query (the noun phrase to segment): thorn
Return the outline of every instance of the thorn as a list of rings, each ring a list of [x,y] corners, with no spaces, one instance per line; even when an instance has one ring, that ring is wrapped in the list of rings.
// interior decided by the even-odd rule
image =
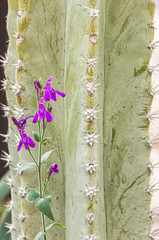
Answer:
[[[156,21],[152,20],[149,24],[149,26],[153,28],[153,29],[157,29],[158,25],[158,23],[159,19],[155,20]]]
[[[4,110],[4,114],[3,117],[7,117],[7,119],[10,115],[11,112],[12,114],[11,108],[10,107],[6,105],[1,103],[0,106],[2,110],[3,112]]]
[[[22,70],[24,65],[24,62],[20,59],[18,59],[16,64],[11,65],[14,66],[15,66],[17,70],[18,71]]]
[[[101,189],[97,189],[96,186],[91,187],[87,187],[87,185],[84,191],[85,193],[86,191],[86,198],[87,196],[90,200],[91,202],[96,195],[96,192],[100,190]]]
[[[159,207],[155,207],[157,208],[152,208],[154,209],[150,210],[148,216],[152,218],[155,216],[159,216]]]
[[[19,174],[19,171],[22,165],[20,161],[17,164],[12,165],[11,170],[14,170],[17,171],[16,177],[17,175],[21,175]],[[22,173],[21,174],[22,174]]]
[[[2,142],[8,143],[9,139],[9,133],[7,134],[0,134],[0,137],[1,135],[4,139]]]
[[[150,194],[151,195],[156,191],[158,191],[159,189],[159,188],[155,188],[156,185],[159,184],[159,181],[153,184],[154,180],[151,185],[149,183],[148,189],[147,187],[146,192]]]
[[[159,165],[159,162],[155,163],[154,162],[155,160],[154,159],[150,161],[147,166],[148,170],[153,174],[154,172],[154,168]]]
[[[97,113],[102,111],[104,110],[99,110],[97,111],[95,110],[97,106],[93,107],[95,108],[86,108],[84,107],[85,110],[82,114],[85,116],[86,120],[86,121],[90,122],[94,122],[95,119],[97,119],[96,114]]]
[[[6,152],[2,150],[3,154],[3,156],[2,154],[0,160],[7,162],[6,163],[4,167],[5,168],[9,166],[11,164],[12,160],[11,155]]]
[[[14,110],[12,110],[12,112],[16,119],[19,119],[23,117],[24,115],[24,109],[22,108],[20,108],[16,106],[14,106]]]
[[[86,167],[86,171],[90,174],[92,175],[95,171],[96,173],[96,167],[97,167],[100,165],[93,162],[89,161],[90,162],[83,163]]]
[[[21,22],[22,22],[23,18],[27,17],[26,16],[26,12],[25,9],[19,9],[16,14],[17,14],[18,21]]]
[[[27,240],[27,239],[24,234],[23,235],[19,235],[17,239],[18,240]]]
[[[18,187],[18,194],[21,198],[25,198],[25,197],[27,193],[26,187]]]
[[[4,90],[2,91],[6,91],[8,89],[9,85],[9,80],[7,79],[3,79],[1,82],[2,89],[1,87],[0,91]]]
[[[13,201],[11,200],[5,205],[4,206],[8,209],[5,211],[10,212],[13,208]]]
[[[150,147],[153,147],[153,145],[159,143],[159,135],[158,134],[153,137],[149,138],[147,142]]]
[[[7,233],[10,233],[14,231],[15,230],[16,230],[14,226],[14,224],[12,224],[5,222],[5,227],[9,229]]]
[[[100,10],[96,9],[96,6],[95,8],[91,7],[91,8],[78,4],[78,5],[83,7],[85,11],[87,11],[88,12],[90,17],[94,19],[93,20],[97,17],[99,17],[99,14]]]
[[[159,229],[154,229],[156,230],[151,231],[153,230],[150,231],[149,236],[151,239],[156,240],[157,240],[156,237],[159,236]]]
[[[90,134],[91,133],[87,133],[84,137],[85,140],[87,140],[83,143],[89,144],[87,145],[91,147],[95,144],[93,143],[97,143],[99,142],[95,139],[101,135],[96,135],[96,133]]]
[[[14,95],[19,95],[21,93],[22,89],[21,85],[17,84],[19,83],[14,83],[16,84],[10,86],[10,89],[16,94]]]
[[[93,68],[95,67],[95,64],[99,63],[95,61],[97,60],[96,59],[99,57],[93,58],[87,58],[83,56],[81,57],[85,58],[85,62],[88,66],[88,70],[91,71],[92,70],[93,72]]]
[[[13,35],[16,39],[17,37],[17,39],[16,43],[18,47],[24,40],[23,35],[21,33],[17,32],[15,32],[15,35]]]
[[[21,223],[24,222],[25,218],[25,215],[23,213],[19,213],[21,214],[18,214],[18,219]]]
[[[147,67],[147,71],[150,75],[155,71],[159,71],[158,69],[156,69],[159,65],[158,63],[157,65],[153,66],[148,65]]]
[[[93,96],[96,90],[97,92],[98,88],[97,87],[102,84],[100,83],[97,84],[95,83],[98,77],[93,81],[87,81],[87,83],[86,84],[82,84],[86,87],[86,89],[90,96]],[[89,79],[89,77],[85,77],[88,79]]]
[[[159,94],[159,88],[158,90],[159,85],[154,86],[156,87],[151,86],[149,90],[149,94],[153,97],[158,94]]]
[[[93,240],[100,239],[100,237],[95,236],[98,234],[96,233],[91,235],[90,234],[82,237],[84,239],[89,240]]]
[[[8,64],[8,57],[6,53],[4,57],[2,56],[0,56],[1,57],[0,62],[1,63],[3,64],[1,66],[4,68],[6,68]]]
[[[157,49],[155,48],[159,46],[158,45],[159,41],[154,41],[156,42],[153,41],[151,42],[145,46],[150,49],[150,50],[152,53],[154,49]]]
[[[14,187],[13,183],[13,179],[12,178],[8,178],[8,176],[5,180],[6,184],[8,185],[10,189]]]
[[[147,113],[146,117],[149,122],[153,121],[154,119],[158,119],[159,117],[159,111],[151,112],[151,111]]]

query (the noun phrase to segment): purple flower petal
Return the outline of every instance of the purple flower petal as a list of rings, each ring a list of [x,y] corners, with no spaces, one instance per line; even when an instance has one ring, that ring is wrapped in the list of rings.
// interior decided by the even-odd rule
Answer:
[[[18,122],[14,116],[12,116],[12,120],[15,125],[16,125],[19,130],[20,128],[20,126]]]
[[[58,173],[60,171],[57,169],[58,165],[56,163],[52,165],[51,166],[49,170],[49,174],[48,178],[50,178],[51,174],[54,172],[54,173]]]
[[[30,147],[34,148],[36,145],[30,137],[27,137],[27,141]]]
[[[56,96],[56,91],[52,88],[50,88],[51,98],[53,101],[57,101]]]
[[[17,151],[19,151],[21,148],[23,143],[24,145],[26,150],[28,150],[29,146],[34,147],[35,147],[35,144],[31,138],[27,136],[25,131],[21,129],[19,129],[19,132],[21,137],[18,147]]]
[[[39,109],[35,114],[34,119],[33,117],[32,123],[36,123],[38,119],[39,111]]]
[[[50,92],[48,88],[45,88],[43,94],[43,98],[44,96],[45,101],[50,101],[51,96]]]
[[[19,144],[17,150],[19,152],[22,146],[23,142],[22,138],[21,140],[20,138]]]
[[[46,110],[46,114],[45,112],[47,122],[51,122],[52,120],[52,116],[49,112],[49,111]]]
[[[67,95],[64,93],[60,92],[56,90],[55,90],[58,95],[62,97],[65,97]]]
[[[46,81],[50,83],[51,83],[53,76],[50,76],[48,80]]]
[[[23,142],[25,146],[25,148],[27,151],[29,147],[27,142]]]
[[[43,112],[39,111],[39,119],[44,119],[45,117],[45,109]]]
[[[35,123],[36,123],[38,118],[41,119],[43,119],[43,126],[44,128],[44,124],[45,116],[47,121],[47,122],[51,122],[52,120],[52,115],[48,112],[50,111],[46,111],[45,106],[43,102],[44,98],[43,97],[39,99],[39,109],[36,113],[32,122]]]
[[[39,99],[39,93],[42,87],[41,86],[40,82],[36,79],[34,81],[34,85],[36,90],[37,96],[38,101]]]

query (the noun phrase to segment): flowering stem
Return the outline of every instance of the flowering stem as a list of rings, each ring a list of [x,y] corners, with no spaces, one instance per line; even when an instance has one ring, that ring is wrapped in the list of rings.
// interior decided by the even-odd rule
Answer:
[[[45,131],[47,124],[47,123],[46,121],[44,128],[43,127],[42,139],[44,138]]]
[[[40,141],[39,146],[39,165],[38,169],[39,175],[39,184],[40,198],[44,197],[43,196],[42,191],[42,184],[41,169],[41,157],[42,153],[41,155],[42,151],[41,146],[42,145]],[[46,236],[45,223],[45,219],[44,214],[41,214],[42,218],[43,232],[45,233],[44,238],[44,240],[46,240]],[[39,134],[41,140],[41,131],[40,122],[38,122],[39,130]]]
[[[30,148],[28,148],[28,151],[31,157],[37,166],[38,167],[39,167],[35,159],[30,150]]]
[[[49,180],[48,178],[44,185],[43,196],[45,193],[45,192],[47,185],[49,181]]]

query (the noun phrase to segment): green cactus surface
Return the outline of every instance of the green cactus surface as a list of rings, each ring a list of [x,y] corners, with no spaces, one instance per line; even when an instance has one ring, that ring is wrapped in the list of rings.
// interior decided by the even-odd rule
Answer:
[[[150,149],[147,144],[148,136],[148,123],[145,118],[146,112],[152,102],[148,92],[150,77],[146,71],[151,55],[146,46],[153,38],[153,31],[148,24],[153,17],[154,5],[147,0],[119,0],[84,0],[80,1],[74,0],[35,0],[8,0],[9,8],[7,27],[10,40],[8,50],[8,63],[5,70],[6,77],[9,83],[7,92],[8,104],[11,110],[9,115],[21,113],[25,115],[34,115],[37,110],[36,92],[34,88],[34,79],[42,79],[43,87],[48,77],[53,76],[52,85],[56,90],[67,93],[64,101],[51,102],[53,122],[47,124],[46,136],[51,137],[43,146],[42,151],[44,153],[50,150],[54,150],[51,156],[42,170],[42,178],[46,179],[48,175],[47,171],[55,161],[59,167],[59,173],[53,176],[49,182],[47,191],[52,198],[52,211],[56,221],[66,225],[66,230],[54,225],[47,233],[47,240],[64,240],[95,239],[99,237],[103,240],[148,240],[148,234],[151,224],[148,214],[150,203],[150,197],[146,191],[149,181],[149,173],[146,166],[149,161]],[[13,185],[11,189],[14,206],[12,210],[12,222],[17,230],[12,231],[12,240],[17,240],[18,236],[25,236],[27,240],[34,240],[35,236],[41,231],[41,216],[33,204],[18,195],[18,187],[23,187],[27,191],[31,188],[38,188],[38,177],[36,168],[23,171],[20,175],[10,166]],[[9,149],[13,165],[26,163],[31,161],[28,151],[23,148],[17,153],[15,135],[17,130],[9,118]],[[26,129],[27,134],[32,137],[33,131],[37,131],[37,127],[28,119]],[[17,83],[21,90],[15,95],[10,86]],[[23,213],[26,217],[22,222],[18,220],[18,213]],[[37,149],[31,152],[37,157]],[[53,222],[47,219],[46,226]]]

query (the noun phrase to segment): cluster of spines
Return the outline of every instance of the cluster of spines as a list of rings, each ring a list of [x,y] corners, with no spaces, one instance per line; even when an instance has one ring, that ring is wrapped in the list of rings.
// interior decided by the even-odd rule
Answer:
[[[8,90],[13,92],[17,98],[17,100],[21,99],[20,98],[20,96],[21,92],[22,94],[23,88],[18,82],[19,77],[22,73],[24,69],[24,63],[23,59],[19,58],[17,59],[16,63],[12,64],[9,64],[7,55],[4,56],[6,57],[1,57],[0,62],[5,70],[8,67],[14,67],[16,71],[16,83],[15,83],[8,79],[3,79],[2,82],[2,89],[0,89],[4,91]],[[19,10],[17,10],[17,20],[18,32],[14,32],[13,37],[17,38],[16,42],[17,52],[20,56],[19,51],[20,53],[20,48],[23,43],[24,39],[23,33],[25,32],[28,22],[28,7],[29,1],[19,1]],[[1,103],[1,107],[4,112],[4,117],[5,117],[9,118],[12,114],[13,115],[18,119],[23,117],[24,115],[24,109],[21,107],[15,105],[13,106],[7,106]],[[6,162],[5,167],[9,166],[11,170],[16,171],[18,176],[21,165],[21,162],[15,163],[12,158],[11,155],[6,152],[3,151],[3,153],[0,159]],[[10,189],[15,187],[17,195],[22,199],[26,198],[25,197],[27,192],[27,188],[22,186],[18,187],[14,184],[12,177],[10,178],[6,178],[6,183],[9,187]],[[22,232],[17,231],[13,222],[12,224],[6,223],[4,227],[8,228],[8,233],[12,233],[14,231],[18,232],[17,233],[17,240],[27,240],[22,228]],[[22,212],[17,212],[17,220],[21,222],[22,224],[25,220],[25,214]],[[13,201],[12,200],[6,204],[7,211],[11,211],[14,209],[15,212]],[[2,134],[0,135],[4,138],[4,142],[8,142],[10,140],[9,133],[7,134]],[[14,142],[18,143],[19,138],[16,134]],[[20,101],[17,103],[20,104]]]
[[[146,190],[146,192],[152,195],[157,192],[159,191],[159,181],[157,181],[154,177],[153,180],[151,179],[149,184]],[[152,109],[147,113],[146,118],[151,124],[155,122],[158,118],[159,120],[159,110],[153,111]],[[159,85],[154,84],[154,83],[151,78],[151,83],[149,91],[150,96],[153,98],[155,98],[159,93]],[[153,177],[154,169],[159,167],[159,162],[156,162],[154,158],[151,158],[149,163],[148,163],[147,167],[151,174],[151,177]],[[147,142],[150,147],[153,148],[155,144],[158,144],[159,142],[159,134],[155,134],[157,135],[150,136]],[[149,74],[152,78],[152,74],[155,74],[158,70],[159,72],[159,64],[152,66],[149,64],[147,68],[148,75]],[[154,50],[159,47],[159,41],[153,41],[146,45],[149,49],[152,54]],[[159,229],[151,229],[151,230],[149,233],[149,237],[152,239],[157,240],[159,236]],[[148,216],[152,218],[152,220],[155,216],[159,216],[159,207],[153,207],[149,212]],[[157,29],[158,27],[158,20],[157,20],[150,22],[150,27],[154,28],[152,29]]]
[[[98,118],[98,113],[103,110],[98,109],[98,105],[95,104],[96,98],[95,96],[100,84],[97,81],[98,77],[94,76],[96,66],[98,57],[94,57],[95,50],[95,46],[98,40],[98,38],[95,28],[96,22],[99,15],[100,10],[96,9],[96,0],[93,4],[91,0],[89,7],[80,5],[83,9],[83,10],[87,12],[89,17],[91,20],[90,32],[89,33],[88,40],[91,44],[91,49],[89,50],[90,56],[83,56],[84,60],[84,64],[85,64],[87,69],[86,74],[83,78],[83,85],[87,94],[86,104],[83,106],[83,110],[82,114],[83,114],[86,125],[84,136],[84,142],[88,147],[90,152],[92,151],[94,144],[98,143],[98,139],[100,135],[95,130],[95,122]],[[97,170],[99,164],[93,159],[91,154],[88,160],[83,163],[86,173],[90,176],[90,181]],[[97,198],[97,194],[100,189],[96,185],[92,185],[86,184],[83,191],[93,207],[93,200]],[[86,214],[85,220],[90,226],[94,224],[95,218],[95,214],[92,206]],[[90,240],[101,239],[97,235],[97,233],[93,233],[90,227],[90,232],[80,238]]]

